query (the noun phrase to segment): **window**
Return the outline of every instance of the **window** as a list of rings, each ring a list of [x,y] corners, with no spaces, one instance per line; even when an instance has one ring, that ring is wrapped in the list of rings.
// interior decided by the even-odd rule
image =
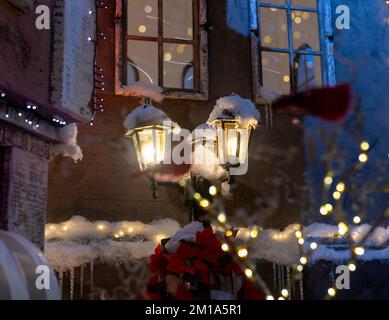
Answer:
[[[329,15],[330,15],[329,0],[251,0],[251,9],[252,24],[253,36],[253,44],[257,49],[253,50],[253,58],[258,60],[254,64],[254,79],[258,87],[262,86],[268,90],[283,94],[287,94],[326,84],[335,84],[332,51],[332,30]]]
[[[117,25],[117,52],[118,66],[116,84],[116,93],[126,95],[126,87],[137,81],[158,85],[162,87],[166,96],[174,98],[189,98],[208,99],[207,50],[207,38],[203,26],[206,22],[205,5],[203,0],[117,0],[117,15],[119,19]]]

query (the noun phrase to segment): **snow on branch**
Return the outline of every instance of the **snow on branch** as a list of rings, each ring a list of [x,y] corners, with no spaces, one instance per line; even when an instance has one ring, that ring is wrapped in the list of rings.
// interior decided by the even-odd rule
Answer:
[[[207,122],[208,124],[212,125],[215,120],[222,119],[236,119],[240,121],[243,127],[256,127],[261,118],[260,114],[251,100],[242,98],[238,95],[234,94],[233,95],[221,98],[217,101],[215,106]]]

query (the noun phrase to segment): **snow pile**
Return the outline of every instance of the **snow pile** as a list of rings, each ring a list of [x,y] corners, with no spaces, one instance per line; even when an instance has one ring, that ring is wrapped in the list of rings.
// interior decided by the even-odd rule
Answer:
[[[141,82],[142,81],[138,81],[130,85],[126,86],[126,91],[130,94],[128,95],[139,97],[150,98],[157,102],[161,102],[164,99],[163,90],[162,88],[154,84]]]
[[[156,108],[150,104],[146,104],[138,107],[131,112],[126,118],[123,124],[125,128],[129,130],[133,130],[138,127],[152,125],[168,125],[175,130],[179,129],[178,124],[172,121],[166,114],[166,113],[161,110]]]
[[[180,246],[180,242],[183,241],[193,242],[194,243],[196,239],[196,233],[204,230],[202,223],[195,221],[197,222],[192,222],[192,223],[179,230],[165,245],[166,249],[170,252],[175,252],[178,248]]]
[[[80,162],[83,158],[82,150],[77,143],[78,129],[77,125],[73,123],[58,129],[57,132],[58,140],[62,142],[54,145],[52,152],[55,155],[59,155],[72,158],[76,162]]]
[[[217,155],[215,152],[215,143],[217,139],[216,134],[216,129],[208,124],[202,124],[195,129],[192,133],[192,138],[194,142],[193,157],[192,173],[199,175],[211,181],[223,180],[223,179],[228,177],[227,171],[219,164],[219,160]],[[203,141],[207,141],[204,145]]]
[[[45,232],[46,237],[46,241],[55,240],[77,241],[84,240],[101,240],[109,237],[113,237],[116,235],[120,237],[129,236],[129,237],[142,236],[148,239],[153,239],[159,235],[170,236],[176,233],[180,228],[179,224],[177,221],[170,219],[163,219],[147,224],[137,221],[124,221],[116,222],[98,221],[92,222],[80,216],[75,216],[68,221],[58,224],[47,224]]]
[[[163,219],[147,224],[137,221],[129,221],[113,222],[101,221],[91,222],[82,217],[76,216],[68,221],[58,224],[48,224],[46,227],[46,234],[45,255],[47,259],[56,271],[65,271],[97,260],[104,263],[127,262],[148,258],[153,253],[156,246],[162,238],[168,238],[174,235],[180,228],[179,223],[170,219]]]
[[[256,127],[261,118],[261,115],[255,107],[251,100],[242,98],[238,95],[233,94],[233,95],[221,98],[217,101],[215,106],[207,122],[208,124],[212,125],[216,120],[221,119],[236,119],[240,121],[241,125],[245,128]]]

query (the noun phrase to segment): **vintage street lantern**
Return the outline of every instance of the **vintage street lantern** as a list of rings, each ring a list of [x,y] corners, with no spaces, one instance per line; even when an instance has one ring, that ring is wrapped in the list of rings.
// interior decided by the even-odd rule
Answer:
[[[156,108],[151,105],[151,100],[147,98],[145,105],[134,110],[127,118],[125,122],[125,125],[128,130],[125,136],[132,139],[134,144],[140,169],[142,172],[147,171],[156,171],[163,162],[166,155],[168,143],[168,137],[174,128],[174,124],[167,116],[164,112]]]

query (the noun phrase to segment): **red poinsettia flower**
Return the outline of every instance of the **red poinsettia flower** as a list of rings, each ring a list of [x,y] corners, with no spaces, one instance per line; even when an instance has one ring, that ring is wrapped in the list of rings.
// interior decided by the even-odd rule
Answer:
[[[204,231],[196,233],[196,240],[195,244],[201,248],[205,248],[208,250],[221,251],[220,242],[215,235],[211,227],[207,227]]]
[[[241,293],[241,298],[244,300],[263,300],[264,298],[264,294],[254,286],[253,282],[250,281],[246,279],[246,280],[243,281]]]
[[[149,268],[151,272],[159,272],[163,277],[168,262],[165,258],[162,253],[162,247],[160,243],[156,248],[154,254],[150,256],[150,259]]]

